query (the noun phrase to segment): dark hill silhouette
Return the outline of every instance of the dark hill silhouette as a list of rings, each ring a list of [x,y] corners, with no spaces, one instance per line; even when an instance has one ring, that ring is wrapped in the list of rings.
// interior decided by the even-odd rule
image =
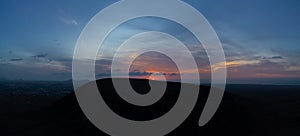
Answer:
[[[217,112],[210,122],[203,127],[198,127],[198,121],[209,92],[210,86],[200,86],[198,101],[193,111],[190,115],[179,127],[169,134],[170,136],[174,135],[178,136],[187,135],[201,135],[205,136],[226,135],[236,136],[265,135],[281,135],[285,134],[290,135],[295,135],[299,134],[299,118],[295,118],[295,121],[286,125],[282,125],[277,129],[272,129],[278,125],[272,122],[286,122],[285,118],[279,118],[275,121],[271,120],[264,120],[273,116],[269,114],[263,114],[259,112],[263,111],[259,108],[261,104],[255,99],[251,99],[237,95],[234,93],[225,92],[222,102]],[[40,112],[28,113],[17,117],[26,120],[26,127],[18,128],[12,128],[4,133],[8,135],[49,136],[64,136],[68,135],[77,136],[99,136],[106,135],[90,123],[81,110],[79,106],[74,93],[72,93]],[[97,81],[98,86],[105,101],[113,111],[124,117],[135,120],[147,120],[155,118],[162,115],[170,110],[176,101],[179,93],[180,83],[168,82],[166,92],[162,98],[156,103],[148,107],[141,107],[128,104],[117,95],[113,87],[111,79],[103,79]],[[136,79],[130,79],[132,85],[135,90],[141,94],[146,93],[149,89],[148,80]],[[229,86],[232,90],[236,89],[236,86],[233,87]],[[243,86],[237,90],[239,90],[239,91],[243,90]],[[251,89],[251,85],[246,87]],[[270,112],[275,112],[279,109]]]
[[[249,130],[250,126],[244,125],[248,122],[247,118],[243,118],[247,113],[247,111],[238,105],[231,94],[225,93],[224,99],[215,117],[204,127],[198,127],[198,121],[209,92],[210,87],[206,86],[201,86],[198,101],[192,113],[181,126],[168,135],[211,135],[224,134],[239,135]],[[72,93],[56,103],[48,109],[44,117],[41,117],[43,121],[33,129],[24,133],[30,135],[38,134],[45,135],[91,135],[106,135],[91,124],[80,109],[74,93]],[[97,86],[102,90],[101,94],[112,110],[124,117],[135,120],[149,120],[158,117],[169,111],[176,101],[180,90],[180,83],[168,82],[166,92],[162,98],[156,103],[145,108],[145,107],[134,106],[127,103],[117,95],[113,87],[111,79],[103,79],[96,82],[101,85]],[[146,91],[150,89],[148,82],[148,80],[136,79],[131,79],[131,84],[136,91],[143,94]],[[235,129],[237,125],[239,128]]]

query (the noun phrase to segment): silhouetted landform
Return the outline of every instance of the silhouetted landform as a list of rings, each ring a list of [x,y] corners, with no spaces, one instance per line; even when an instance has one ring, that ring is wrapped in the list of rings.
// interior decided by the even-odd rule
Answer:
[[[1,108],[0,113],[23,112],[29,112],[34,110],[38,110],[53,103],[57,101],[66,95],[72,93],[73,91],[72,81],[21,81],[23,80],[10,81],[6,80],[8,81],[0,81],[0,106]]]
[[[198,121],[209,92],[210,86],[200,86],[198,101],[191,115],[176,129],[168,135],[172,136],[191,135],[215,136],[220,135],[242,136],[265,135],[280,136],[284,135],[291,136],[295,136],[300,135],[300,86],[290,86],[258,85],[228,85],[221,104],[217,112],[210,122],[203,127],[198,127]],[[77,136],[99,136],[106,135],[90,123],[81,110],[79,106],[74,93],[72,93],[48,106],[38,111],[29,111],[1,113],[0,121],[1,135],[4,136],[49,136],[64,136],[68,135]],[[135,120],[149,120],[160,116],[169,111],[176,101],[180,90],[180,83],[168,82],[166,92],[162,98],[156,103],[150,106],[146,107],[133,106],[121,99],[116,93],[113,87],[111,79],[103,79],[97,81],[98,86],[105,101],[114,112],[124,117]],[[149,87],[148,80],[134,79],[130,79],[131,83],[134,89],[139,93],[143,94],[149,92]]]

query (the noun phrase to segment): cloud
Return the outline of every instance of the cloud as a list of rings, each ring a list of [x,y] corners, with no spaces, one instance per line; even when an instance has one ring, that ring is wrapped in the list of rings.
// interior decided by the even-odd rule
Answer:
[[[35,59],[30,61],[33,61],[40,62],[49,63],[53,61],[54,60],[50,58],[49,59],[48,54],[38,54],[31,57]]]
[[[64,66],[57,63],[52,64],[48,64],[36,62],[30,62],[32,61],[23,60],[27,62],[17,63],[10,63],[6,65],[1,65],[0,69],[0,73],[1,77],[5,77],[9,79],[15,79],[34,80],[64,80],[69,79],[71,78],[71,74],[67,75],[68,74],[63,75],[63,73],[70,73],[70,71]],[[52,73],[62,73],[60,74],[54,74]]]
[[[32,56],[32,57],[37,58],[44,58],[48,56],[48,54],[40,54],[36,55]]]
[[[132,76],[148,76],[152,74],[153,73],[147,72],[143,71],[145,72],[136,71],[132,71],[134,72],[130,72],[129,75]]]
[[[257,60],[238,60],[236,61],[232,61],[222,62],[215,64],[211,66],[213,70],[218,70],[216,69],[224,68],[224,66],[228,67],[226,68],[235,67],[247,65],[253,65],[258,64],[261,62]]]
[[[287,71],[298,71],[299,73],[300,69],[300,66],[290,66],[285,69]]]
[[[11,59],[8,61],[21,61],[25,60],[21,58],[17,58],[15,59]]]
[[[247,65],[251,65],[260,63],[260,61],[256,60],[240,60],[238,61],[232,61],[226,62],[226,66],[228,67],[235,66]]]
[[[70,72],[56,72],[52,73],[53,76],[57,76],[70,77],[71,78],[72,77],[72,73]]]
[[[97,74],[96,77],[100,78],[105,77],[110,77],[111,75],[111,73],[109,72],[102,72],[104,73]]]
[[[274,59],[283,59],[283,57],[281,56],[274,56],[270,58]]]
[[[58,15],[59,19],[65,24],[68,25],[78,25],[79,24],[78,21],[66,13],[63,9],[59,9],[58,11]]]
[[[132,71],[128,73],[119,73],[118,72],[119,76],[123,76],[128,74],[129,76],[138,77],[142,77],[149,76],[153,74],[156,74],[157,72],[139,71],[137,70],[133,71]],[[111,75],[110,71],[108,71],[106,72],[100,73],[95,76],[97,77],[111,77]],[[171,73],[163,72],[162,75],[169,76],[177,76],[180,74],[176,73]]]
[[[61,18],[61,21],[66,24],[69,25],[78,25],[79,24],[76,20],[71,18],[69,19],[65,18]]]
[[[128,75],[133,76],[149,76],[153,74],[156,74],[158,72],[152,72],[142,71],[144,72],[138,71],[133,71],[128,73],[130,74]],[[163,72],[162,75],[175,76],[180,75],[177,73],[169,73]]]
[[[280,60],[285,58],[281,56],[275,56],[269,57],[259,56],[256,58],[266,60]]]

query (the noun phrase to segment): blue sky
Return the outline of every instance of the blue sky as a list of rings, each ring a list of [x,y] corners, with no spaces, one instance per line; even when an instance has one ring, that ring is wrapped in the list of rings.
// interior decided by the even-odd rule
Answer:
[[[228,79],[244,79],[267,78],[281,79],[285,78],[300,79],[300,63],[299,59],[300,55],[300,20],[299,16],[300,10],[300,2],[296,0],[228,0],[224,1],[218,0],[187,0],[186,2],[190,4],[201,12],[208,20],[214,28],[222,42],[228,64]],[[71,66],[72,56],[76,41],[84,27],[93,16],[102,9],[117,1],[107,0],[92,0],[88,1],[80,0],[29,0],[25,1],[19,0],[4,0],[0,2],[0,17],[2,18],[0,22],[0,78],[7,79],[42,80],[66,80],[71,78]],[[181,37],[190,49],[195,51],[194,56],[204,60],[199,62],[199,69],[203,70],[203,77],[207,77],[209,72],[205,72],[205,58],[201,58],[203,55],[202,48],[195,49],[193,45],[199,44],[193,38],[190,33],[176,24],[163,19],[147,18],[141,18],[126,23],[116,29],[107,40],[104,49],[106,53],[99,61],[98,75],[105,75],[109,63],[110,57],[120,41],[133,34],[149,30],[158,30],[175,35],[179,39]],[[147,54],[139,61],[150,60],[156,60],[159,62],[151,61],[161,67],[167,67],[161,60],[152,58],[156,58],[167,59],[159,55]],[[136,66],[135,75],[138,70],[141,73],[149,71],[148,67]]]

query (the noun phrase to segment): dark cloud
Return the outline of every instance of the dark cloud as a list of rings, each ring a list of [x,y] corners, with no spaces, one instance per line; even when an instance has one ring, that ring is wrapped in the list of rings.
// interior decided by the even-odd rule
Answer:
[[[23,61],[23,59],[21,58],[17,58],[15,59],[11,59],[8,61]]]
[[[149,72],[143,71],[145,72],[136,71],[132,71],[134,72],[130,72],[129,75],[134,76],[150,76],[151,74],[155,74],[153,72]],[[164,75],[172,76],[176,76],[179,74],[175,73],[161,73]]]
[[[45,58],[49,55],[47,54],[39,54],[31,57],[38,58]]]
[[[274,59],[283,59],[283,57],[281,56],[274,56],[270,58]]]
[[[61,62],[71,63],[72,62],[72,58],[54,58],[50,60],[53,60]]]
[[[170,73],[167,75],[173,76],[177,76],[179,74],[175,73]]]
[[[140,77],[145,76],[149,76],[155,73],[151,72],[141,71],[131,71],[133,72],[129,72],[129,76],[142,76]],[[109,72],[102,72],[104,73],[97,74],[96,77],[111,77],[111,73]],[[163,75],[168,76],[176,76],[180,74],[175,73],[162,73]],[[125,75],[125,73],[121,73],[123,74],[119,74],[121,75]]]
[[[279,59],[285,59],[281,56],[277,56],[267,57],[259,56],[256,58],[266,60]]]
[[[101,60],[96,60],[97,65],[98,64],[105,65],[111,65],[112,64],[112,60],[108,59],[99,59]]]
[[[68,72],[55,72],[57,73],[52,73],[52,75],[57,76],[62,76],[72,78],[72,73]]]
[[[44,60],[48,61],[48,63],[52,62],[54,60],[50,58],[48,54],[39,54],[32,56],[32,57],[38,60],[41,60],[46,61]]]
[[[129,75],[132,76],[148,76],[152,74],[151,72],[146,72],[132,71],[134,72],[130,72]]]
[[[110,77],[111,75],[111,73],[109,72],[102,72],[104,73],[97,74],[96,77]]]
[[[134,72],[129,72],[129,75],[132,76],[148,76],[152,74],[153,73],[147,72],[133,71]],[[104,72],[96,75],[98,76],[96,77],[110,77],[111,75],[111,73],[109,72]],[[124,73],[120,75],[126,75]]]

